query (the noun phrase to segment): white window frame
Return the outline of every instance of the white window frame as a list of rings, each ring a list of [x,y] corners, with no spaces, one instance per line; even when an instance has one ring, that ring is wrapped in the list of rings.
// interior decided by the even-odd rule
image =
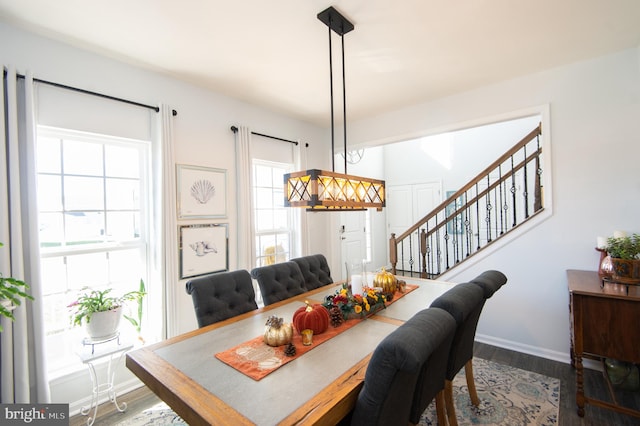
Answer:
[[[141,257],[146,262],[141,267],[143,277],[132,277],[132,283],[126,288],[114,288],[113,294],[118,295],[125,291],[138,290],[139,279],[143,279],[149,292],[151,240],[150,242],[151,222],[150,214],[151,204],[150,199],[151,177],[150,170],[151,148],[151,141],[130,139],[108,135],[103,135],[46,126],[37,126],[37,132],[38,140],[45,138],[51,138],[91,143],[97,143],[102,145],[136,147],[140,155],[139,162],[140,169],[139,208],[140,223],[139,228],[139,236],[130,240],[124,240],[82,245],[41,248],[41,259],[49,259],[57,257],[63,257],[65,263],[68,256],[103,253],[108,257],[110,253],[127,250],[138,249]],[[50,380],[81,370],[85,368],[75,353],[82,344],[85,331],[80,327],[74,327],[71,322],[69,313],[69,325],[60,331],[46,330],[45,339],[49,346],[66,347],[63,355],[59,355],[65,362],[48,362]],[[64,296],[65,300],[73,301],[78,292],[75,288],[70,290],[66,282]],[[42,280],[44,292],[43,298],[54,295],[47,292],[47,278],[43,275]],[[149,324],[149,307],[145,302],[143,323]],[[121,336],[120,338],[134,339],[134,336]],[[133,328],[127,323],[127,327],[131,333]],[[103,214],[107,212],[105,204]],[[59,174],[65,174],[62,169]]]

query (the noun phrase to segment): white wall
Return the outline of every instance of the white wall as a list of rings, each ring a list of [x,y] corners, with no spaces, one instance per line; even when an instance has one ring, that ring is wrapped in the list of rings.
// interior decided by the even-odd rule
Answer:
[[[569,362],[569,320],[566,269],[596,270],[599,256],[595,249],[597,235],[612,235],[614,229],[639,232],[638,214],[640,207],[640,178],[637,160],[640,156],[640,84],[639,49],[632,49],[603,57],[527,76],[357,122],[350,126],[351,140],[356,144],[378,144],[452,130],[464,123],[465,127],[545,104],[550,104],[550,124],[542,129],[550,137],[553,184],[553,215],[521,237],[510,241],[507,250],[499,250],[460,272],[452,272],[442,278],[457,282],[471,279],[486,269],[499,269],[509,277],[508,284],[487,303],[478,328],[478,337],[491,343]],[[397,129],[403,129],[403,135],[397,135]]]

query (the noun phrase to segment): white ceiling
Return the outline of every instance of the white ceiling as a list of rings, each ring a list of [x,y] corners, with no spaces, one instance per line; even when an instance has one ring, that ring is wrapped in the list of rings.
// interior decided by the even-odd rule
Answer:
[[[166,74],[257,105],[327,127],[329,119],[329,84],[328,29],[315,15],[333,5],[355,25],[355,30],[345,35],[347,118],[351,121],[545,69],[633,47],[640,46],[640,0],[634,0],[333,0],[0,0],[0,20],[73,45]],[[334,60],[337,120],[341,115],[342,96],[340,61]],[[340,52],[339,36],[333,35],[334,54]]]

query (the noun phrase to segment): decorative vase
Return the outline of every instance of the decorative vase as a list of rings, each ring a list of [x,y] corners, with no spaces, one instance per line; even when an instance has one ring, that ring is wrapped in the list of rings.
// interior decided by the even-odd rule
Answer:
[[[640,260],[630,260],[611,257],[612,269],[612,276],[614,280],[618,280],[624,282],[640,282]]]
[[[118,307],[108,311],[98,312],[94,312],[91,316],[90,320],[86,325],[86,331],[89,337],[92,341],[107,340],[117,336],[120,322],[122,315],[122,307]]]

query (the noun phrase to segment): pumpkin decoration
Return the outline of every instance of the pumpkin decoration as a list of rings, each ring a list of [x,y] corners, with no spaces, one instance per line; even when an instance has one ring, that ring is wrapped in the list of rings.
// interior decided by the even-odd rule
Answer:
[[[284,345],[290,343],[293,337],[293,328],[291,323],[283,323],[283,319],[272,315],[268,319],[266,323],[263,339],[266,344],[274,347]]]
[[[308,301],[305,301],[306,306],[298,308],[293,315],[293,325],[299,333],[303,330],[308,329],[313,330],[314,335],[321,334],[328,329],[330,318],[327,309],[321,304],[312,304]]]
[[[382,294],[394,294],[397,289],[397,278],[391,273],[382,268],[381,271],[374,276],[374,286],[382,288]]]

